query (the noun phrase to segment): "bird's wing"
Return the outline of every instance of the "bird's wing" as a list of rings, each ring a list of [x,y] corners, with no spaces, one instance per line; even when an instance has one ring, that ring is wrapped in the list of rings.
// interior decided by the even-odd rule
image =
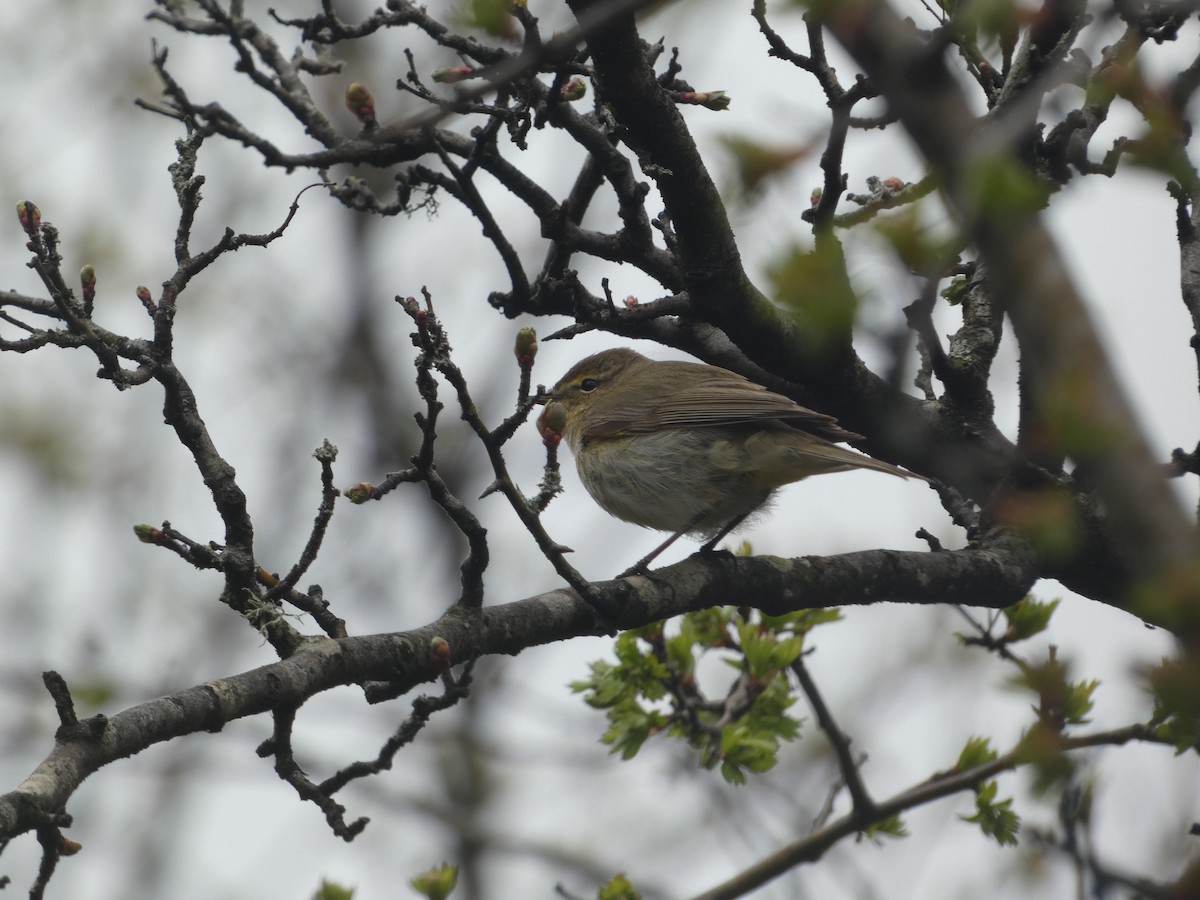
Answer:
[[[597,434],[640,433],[666,428],[683,428],[731,425],[778,420],[830,441],[852,441],[863,437],[841,427],[834,418],[799,405],[789,398],[733,373],[725,371],[684,388],[650,395],[637,411],[637,415],[612,415],[591,432]]]

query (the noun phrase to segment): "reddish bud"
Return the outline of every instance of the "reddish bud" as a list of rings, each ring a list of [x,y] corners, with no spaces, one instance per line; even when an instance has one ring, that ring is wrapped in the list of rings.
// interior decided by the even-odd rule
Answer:
[[[460,82],[472,77],[477,72],[473,67],[466,65],[438,68],[433,70],[430,75],[432,81],[436,83],[450,84]]]
[[[673,96],[677,103],[692,105],[699,105],[711,110],[720,111],[728,109],[731,103],[731,99],[725,91],[712,91],[708,92],[674,92]]]
[[[88,264],[82,267],[80,271],[80,277],[81,283],[84,289],[94,288],[96,281],[96,271],[93,265]]]
[[[884,180],[882,183],[885,189],[891,193],[896,193],[900,191],[906,186],[906,182],[904,180],[897,177],[891,177]]]
[[[639,299],[636,296],[630,295],[624,298],[623,303],[625,307],[630,309],[638,307],[640,303]]]
[[[587,84],[582,78],[575,76],[565,83],[562,88],[560,93],[561,99],[567,102],[573,102],[581,99],[587,94]]]
[[[27,231],[39,227],[41,223],[41,214],[39,209],[35,204],[24,200],[17,203],[17,208],[18,218],[22,228]]]
[[[431,639],[430,648],[435,662],[442,667],[449,667],[452,662],[451,648],[447,640],[440,636],[436,636]]]
[[[519,330],[515,340],[514,351],[519,367],[524,370],[532,368],[538,349],[536,330],[530,327],[526,327]]]
[[[142,524],[132,526],[136,536],[140,542],[148,544],[160,544],[164,542],[165,536],[161,530],[153,526]]]
[[[376,120],[375,109],[375,100],[370,90],[363,84],[356,82],[347,87],[345,97],[345,103],[347,107],[362,124],[374,124]]]
[[[545,406],[535,423],[535,427],[543,439],[544,444],[548,447],[555,447],[560,443],[568,421],[567,409],[560,403],[551,400]]]
[[[79,842],[72,839],[64,835],[60,835],[60,841],[58,850],[61,856],[72,856],[76,854],[81,850],[83,845]]]
[[[153,315],[155,311],[155,306],[149,289],[143,285],[139,285],[136,290],[136,296],[148,312]]]
[[[361,504],[373,499],[377,499],[376,489],[373,485],[367,482],[361,482],[343,491],[343,495],[349,499],[353,504]]]

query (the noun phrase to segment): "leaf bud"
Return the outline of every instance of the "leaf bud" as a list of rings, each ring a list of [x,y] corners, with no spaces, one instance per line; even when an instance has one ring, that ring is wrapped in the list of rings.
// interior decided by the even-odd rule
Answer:
[[[537,353],[538,347],[536,332],[532,327],[526,327],[519,330],[515,340],[514,351],[519,367],[524,370],[532,368]]]
[[[148,288],[143,285],[139,285],[136,290],[136,296],[148,312],[153,316],[155,311],[155,305],[153,301],[152,296]]]
[[[674,92],[673,96],[677,103],[692,105],[699,105],[711,110],[720,111],[728,110],[732,100],[725,91],[689,92]]]
[[[134,533],[140,542],[148,544],[161,544],[166,536],[162,532],[159,528],[149,525],[143,524],[133,525]]]
[[[435,69],[430,73],[431,80],[437,83],[449,84],[461,82],[473,76],[476,71],[473,67],[466,65],[444,67]]]
[[[375,100],[370,90],[362,83],[354,82],[347,87],[345,97],[345,104],[358,120],[365,125],[374,124],[376,120],[375,107]]]
[[[434,636],[431,640],[430,647],[434,660],[440,667],[449,667],[452,663],[452,656],[449,642],[444,638],[440,636]]]
[[[587,94],[587,83],[581,78],[575,75],[563,85],[560,94],[562,100],[568,102],[573,102],[582,99]]]
[[[547,447],[557,446],[561,440],[567,424],[568,417],[566,408],[560,403],[551,400],[546,405],[536,421],[535,426]]]
[[[41,223],[41,214],[39,208],[30,201],[22,200],[17,203],[17,212],[19,221],[23,229],[27,231],[39,227]]]
[[[371,484],[367,482],[361,482],[343,491],[343,495],[354,504],[361,504],[373,499],[377,499],[376,488]]]

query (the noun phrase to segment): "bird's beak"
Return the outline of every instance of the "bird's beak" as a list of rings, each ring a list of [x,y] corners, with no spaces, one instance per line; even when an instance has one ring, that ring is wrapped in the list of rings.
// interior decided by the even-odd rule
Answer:
[[[533,399],[534,403],[540,405],[544,405],[553,399],[553,393],[549,391],[543,386],[539,384],[537,393]]]

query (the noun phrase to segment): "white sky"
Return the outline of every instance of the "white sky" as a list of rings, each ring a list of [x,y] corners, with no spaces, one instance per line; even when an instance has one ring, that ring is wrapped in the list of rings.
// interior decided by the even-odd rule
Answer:
[[[446,715],[383,777],[345,793],[350,815],[374,819],[353,845],[332,838],[314,807],[301,805],[252,750],[270,731],[262,718],[150,750],[92,777],[70,804],[84,853],[61,864],[50,895],[95,900],[128,895],[132,884],[166,884],[173,898],[307,897],[324,877],[359,886],[359,898],[393,897],[404,880],[454,852],[419,809],[443,804],[457,758],[451,738],[469,720],[487,749],[495,801],[482,822],[515,844],[585,855],[677,896],[707,888],[790,839],[823,800],[831,768],[813,728],[773,773],[725,803],[712,774],[691,772],[676,749],[656,745],[623,766],[595,742],[605,724],[565,689],[610,642],[581,640],[483,664],[480,678],[503,684],[474,718]],[[0,355],[0,729],[0,790],[16,784],[49,749],[55,721],[37,674],[53,667],[74,687],[112,687],[104,711],[270,661],[272,652],[214,602],[219,581],[132,539],[130,525],[167,519],[197,540],[220,539],[219,524],[188,458],[161,425],[161,399],[152,386],[120,395],[92,377],[97,365],[84,353]],[[464,368],[498,419],[517,386],[507,347],[522,324],[548,333],[566,322],[509,322],[485,310],[483,297],[503,283],[501,268],[475,226],[446,200],[437,219],[390,220],[358,239],[345,212],[317,192],[306,193],[293,229],[273,247],[229,256],[186,292],[178,321],[178,358],[250,498],[265,563],[284,569],[301,546],[318,496],[317,468],[308,455],[326,436],[340,447],[338,484],[379,479],[362,402],[328,386],[359,263],[378,296],[375,323],[395,371],[410,370],[409,329],[390,297],[430,288]],[[6,114],[0,118],[0,170],[7,209],[27,197],[62,231],[66,273],[89,261],[100,269],[98,316],[109,328],[149,334],[134,288],[169,276],[175,214],[167,172],[178,127],[130,106],[135,96],[155,97],[149,39],[169,45],[174,73],[201,99],[221,99],[278,140],[306,146],[268,103],[233,77],[226,43],[176,37],[143,20],[140,7],[0,7],[0,32],[20,37],[0,59]],[[951,765],[966,736],[987,732],[1005,747],[1028,718],[1029,698],[1002,689],[1006,670],[953,644],[964,623],[947,610],[882,606],[855,610],[819,635],[811,667],[842,725],[871,756],[865,777],[879,798]],[[1196,370],[1178,287],[1173,205],[1156,176],[1126,171],[1113,179],[1077,179],[1048,217],[1162,457],[1197,440]],[[910,840],[879,847],[849,844],[756,897],[1059,897],[1070,887],[1065,866],[1041,881],[1024,881],[1018,851],[1000,851],[954,817],[972,811],[966,796],[909,815]],[[453,551],[431,546],[420,489],[359,509],[340,504],[324,553],[311,574],[356,633],[423,625],[452,601]],[[764,55],[747,10],[695,0],[645,24],[647,38],[667,31],[697,89],[727,89],[734,99],[729,113],[686,112],[721,184],[730,182],[717,141],[731,131],[783,142],[822,134],[825,114],[809,80]],[[952,547],[963,544],[928,488],[867,472],[795,484],[781,494],[773,515],[745,535],[762,554],[823,554],[878,547],[923,549],[913,532],[925,526]],[[1196,763],[1154,748],[1122,748],[1095,758],[1104,779],[1095,838],[1109,862],[1148,874],[1179,854],[1132,809],[1166,829],[1197,818]],[[1026,650],[1035,659],[1053,642],[1081,676],[1102,678],[1094,727],[1115,726],[1145,713],[1128,672],[1170,651],[1169,641],[1124,615],[1043,584],[1038,597],[1066,596],[1052,633]],[[200,159],[209,183],[194,246],[204,246],[228,224],[249,233],[273,229],[308,176],[266,171],[251,154],[212,141]],[[567,489],[545,520],[587,577],[606,578],[649,550],[661,537],[609,519],[584,494],[567,464]],[[407,708],[368,709],[349,691],[317,699],[302,711],[298,743],[315,776],[373,752]],[[815,157],[753,208],[734,213],[744,259],[758,283],[777,252],[806,233],[799,216],[820,176]],[[497,495],[478,505],[492,538],[489,603],[507,602],[557,586],[551,570]],[[318,92],[331,116],[352,133],[339,93],[353,79],[372,84],[383,119],[407,109],[387,85],[402,75],[404,36],[386,37],[391,54],[326,81]],[[868,321],[891,326],[913,294],[869,245],[851,242],[852,273],[868,294]],[[570,870],[540,856],[496,853],[489,897],[548,897]],[[850,190],[861,191],[868,174],[916,181],[924,172],[901,143],[873,136],[847,148]],[[0,288],[37,293],[14,214],[0,218]],[[615,341],[592,336],[541,348],[534,381],[553,382],[573,361]],[[526,163],[564,193],[573,174],[555,137],[536,132]],[[529,261],[544,249],[529,215],[498,189],[486,195]],[[616,296],[655,297],[656,288],[633,271],[580,261],[592,290],[606,274]],[[525,427],[508,457],[518,480],[531,493],[541,472],[539,439]],[[1015,424],[1014,350],[1008,339],[994,382],[1002,427]],[[0,865],[21,890],[31,879],[37,849],[28,837],[7,848]],[[468,499],[489,482],[477,449],[458,451]],[[1029,800],[1018,777],[1000,784],[1035,819],[1052,825],[1054,808]],[[441,430],[449,445],[463,429],[449,407]],[[776,23],[803,47],[797,19]],[[696,548],[682,541],[661,562],[678,560]],[[1195,484],[1179,484],[1184,503],[1195,506]],[[956,328],[953,311],[942,313],[942,332]],[[394,469],[413,451],[397,447]]]

